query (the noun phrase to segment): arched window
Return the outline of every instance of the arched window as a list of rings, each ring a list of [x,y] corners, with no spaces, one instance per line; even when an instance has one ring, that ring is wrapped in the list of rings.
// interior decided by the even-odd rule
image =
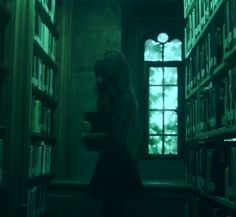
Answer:
[[[178,146],[179,140],[179,119],[178,115],[179,101],[179,64],[182,60],[182,42],[178,39],[169,40],[169,34],[162,32],[157,35],[157,40],[147,39],[144,44],[144,59],[148,85],[148,125],[148,155],[176,155],[180,152]]]
[[[174,39],[169,42],[168,39],[169,38],[167,34],[165,33],[160,33],[157,38],[157,41],[156,41],[152,39],[148,39],[145,41],[144,56],[144,61],[181,61],[182,59],[182,42],[178,39]],[[164,41],[165,38],[163,37],[167,37],[167,41]],[[162,60],[162,56],[163,54],[163,58]]]

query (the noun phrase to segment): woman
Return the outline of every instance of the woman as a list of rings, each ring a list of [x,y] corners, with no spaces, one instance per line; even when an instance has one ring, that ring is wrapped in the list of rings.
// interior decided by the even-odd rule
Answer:
[[[101,146],[100,154],[90,184],[90,191],[93,196],[103,197],[104,201],[104,217],[125,216],[125,203],[126,199],[135,198],[142,196],[143,192],[142,184],[137,171],[135,163],[139,152],[138,144],[139,136],[136,111],[136,104],[130,82],[130,76],[129,67],[127,62],[123,55],[116,51],[110,51],[105,53],[103,57],[96,61],[94,69],[96,76],[97,100],[97,107],[99,119],[101,124],[99,132],[95,133],[89,132],[92,123],[84,122],[83,128],[85,132],[83,136],[84,143],[88,145]]]

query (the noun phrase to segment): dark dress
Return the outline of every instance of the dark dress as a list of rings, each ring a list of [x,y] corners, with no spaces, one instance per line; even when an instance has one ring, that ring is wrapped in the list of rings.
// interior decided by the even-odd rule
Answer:
[[[132,126],[131,124],[132,120],[130,120],[132,109],[133,107],[130,101],[129,97],[126,96],[116,102],[111,102],[106,106],[101,106],[99,110],[103,131],[107,132],[107,138],[103,141],[104,145],[102,149],[98,158],[94,172],[90,182],[90,192],[93,196],[105,198],[115,197],[118,198],[126,198],[128,199],[142,197],[143,195],[143,187],[136,166],[135,162],[132,157],[131,153],[127,145],[127,139],[129,131]]]

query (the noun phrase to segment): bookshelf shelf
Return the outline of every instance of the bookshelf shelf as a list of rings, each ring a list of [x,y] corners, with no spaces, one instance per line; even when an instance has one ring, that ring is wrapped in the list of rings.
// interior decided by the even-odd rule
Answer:
[[[199,141],[203,142],[204,141],[216,139],[227,139],[234,138],[235,136],[236,130],[236,126],[231,126],[233,127],[224,127],[212,130],[202,133],[200,133],[196,136],[192,138],[187,139],[188,144],[189,143]]]
[[[32,92],[34,96],[42,101],[48,106],[52,108],[55,108],[57,106],[57,102],[55,98],[54,100],[54,98],[50,96],[46,93],[42,91],[36,87],[32,87]]]
[[[219,205],[225,207],[226,207],[232,211],[235,212],[236,210],[236,204],[235,204],[231,202],[226,200],[225,198],[217,196],[213,196],[206,193],[200,190],[195,190],[195,193],[202,197],[204,197],[204,198],[213,202],[215,202]]]
[[[193,45],[192,45],[190,49],[186,52],[185,57],[188,58],[197,45],[204,36],[207,31],[209,28],[209,27],[214,20],[217,15],[222,7],[222,6],[225,1],[226,0],[220,0],[220,2],[217,6],[213,13],[212,13],[204,26],[200,32],[200,33],[196,38]]]
[[[47,174],[43,174],[38,176],[32,177],[30,177],[29,182],[29,186],[33,187],[31,186],[33,186],[46,184],[53,179],[55,175],[53,173],[49,173]]]
[[[236,59],[236,45],[234,45],[234,46],[231,50],[226,53],[224,58],[227,63],[232,66],[232,65],[235,66],[236,64],[235,57]]]
[[[58,67],[57,65],[50,55],[50,54],[47,53],[40,44],[40,42],[38,42],[38,40],[34,37],[33,43],[34,45],[34,54],[38,56],[45,61],[45,63],[56,71],[58,71]]]
[[[54,22],[53,24],[52,19],[49,14],[45,9],[43,5],[37,0],[35,2],[35,8],[37,13],[40,14],[41,17],[44,23],[47,25],[51,32],[57,40],[59,38],[59,34],[56,28]]]
[[[230,66],[225,62],[229,62],[228,61],[224,61],[216,67],[213,72],[212,75],[209,75],[201,81],[201,83],[197,85],[198,86],[192,89],[190,93],[187,94],[186,99],[190,99],[191,97],[195,96],[197,92],[201,91],[213,80],[219,79],[220,77],[224,76],[227,71],[228,70]]]
[[[191,97],[195,96],[197,92],[203,88],[205,86],[207,86],[205,85],[211,81],[211,77],[209,76],[206,78],[196,87],[189,93],[188,94],[186,97],[186,99],[190,99]]]
[[[55,137],[50,135],[43,134],[37,133],[31,133],[31,140],[34,141],[42,141],[42,140],[47,142],[51,145],[54,145],[56,141]]]

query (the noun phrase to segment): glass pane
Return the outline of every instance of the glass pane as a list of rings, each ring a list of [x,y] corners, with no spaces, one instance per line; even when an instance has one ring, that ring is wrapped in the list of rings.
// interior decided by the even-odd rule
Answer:
[[[162,133],[163,129],[163,116],[162,112],[156,111],[150,111],[149,114],[150,115],[149,118],[149,134],[158,134]]]
[[[153,41],[155,40],[149,39],[145,41],[144,56],[144,61],[161,61],[161,46],[159,42],[157,42]]]
[[[162,154],[162,137],[160,136],[151,136],[149,139],[149,154]]]
[[[165,67],[164,72],[165,73],[164,76],[164,84],[167,85],[177,85],[177,68],[175,67]]]
[[[161,43],[166,43],[168,41],[169,37],[166,33],[162,32],[164,33],[161,33],[158,35],[157,40]]]
[[[164,61],[181,61],[182,59],[182,43],[179,39],[175,39],[170,42],[166,42],[168,43],[164,44]]]
[[[177,136],[167,136],[165,137],[164,150],[164,154],[178,154],[177,149]]]
[[[177,86],[169,86],[171,87],[165,86],[164,91],[165,99],[164,97],[165,102],[164,107],[166,109],[176,109],[177,107],[177,97],[178,95],[177,90],[178,92]]]
[[[177,134],[177,113],[174,111],[165,111],[164,116],[165,130],[165,134]]]
[[[163,109],[163,93],[162,95],[163,88],[161,87],[155,87],[151,86],[150,88],[149,86],[149,108],[152,109]]]
[[[149,72],[149,83],[153,85],[161,85],[163,81],[163,72],[162,68],[158,67],[150,67]]]

